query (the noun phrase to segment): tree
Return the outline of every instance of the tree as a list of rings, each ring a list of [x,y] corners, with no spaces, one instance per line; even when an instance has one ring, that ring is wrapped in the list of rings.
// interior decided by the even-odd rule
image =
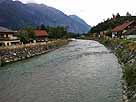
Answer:
[[[118,14],[117,12],[116,18],[119,18],[120,16],[119,12]]]
[[[46,28],[44,24],[41,24],[40,26],[40,30],[46,30]]]
[[[66,27],[62,27],[59,26],[55,27],[49,27],[45,29],[48,29],[47,32],[48,30],[49,38],[55,38],[56,39],[61,38],[65,38],[69,37],[69,35],[67,31],[67,28]]]
[[[26,28],[24,29],[19,32],[20,34],[19,35],[20,41],[24,43],[24,44],[28,43],[32,40],[35,40],[36,38],[34,31],[32,28]]]
[[[117,19],[116,18],[115,14],[112,14],[113,19]]]
[[[66,26],[67,27],[59,26],[54,27],[48,26],[46,26],[43,24],[39,26],[38,25],[37,29],[44,30],[46,30],[48,32],[49,36],[49,38],[54,39],[68,38],[76,36],[75,35],[75,34],[67,32],[67,29],[70,27]]]
[[[20,41],[24,43],[25,44],[29,42],[29,36],[27,32],[23,30],[22,30],[19,35]]]
[[[29,39],[34,40],[36,39],[36,37],[33,29],[31,28],[27,28],[25,29],[28,34],[29,38]]]
[[[132,15],[128,12],[127,11],[126,16],[130,16]]]

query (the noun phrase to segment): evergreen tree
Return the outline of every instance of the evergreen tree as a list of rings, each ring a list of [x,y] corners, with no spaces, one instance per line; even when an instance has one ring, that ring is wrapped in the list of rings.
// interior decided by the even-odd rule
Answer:
[[[118,12],[116,16],[118,19],[120,16],[120,14]]]
[[[39,30],[46,30],[46,28],[44,24],[41,24],[39,28],[41,29]]]
[[[132,15],[128,12],[127,11],[126,16],[130,16]]]

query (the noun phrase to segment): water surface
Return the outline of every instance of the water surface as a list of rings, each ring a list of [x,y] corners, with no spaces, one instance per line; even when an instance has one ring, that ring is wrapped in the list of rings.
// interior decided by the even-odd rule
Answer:
[[[71,42],[67,45],[61,48],[47,54],[22,61],[14,63],[15,64],[10,64],[2,68],[4,70],[0,70],[0,102],[121,102],[121,90],[122,92],[121,85],[121,70],[117,60],[116,56],[112,54],[109,50],[99,43],[95,41],[83,40],[77,40]]]

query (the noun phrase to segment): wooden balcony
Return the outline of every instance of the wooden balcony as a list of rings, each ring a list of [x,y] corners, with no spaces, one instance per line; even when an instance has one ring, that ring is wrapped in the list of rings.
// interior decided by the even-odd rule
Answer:
[[[0,37],[0,41],[10,41],[19,40],[19,39],[15,37],[13,38],[8,38]]]

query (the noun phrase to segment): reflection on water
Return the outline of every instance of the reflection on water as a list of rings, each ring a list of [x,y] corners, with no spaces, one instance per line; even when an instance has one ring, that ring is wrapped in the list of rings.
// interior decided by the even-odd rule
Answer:
[[[4,70],[0,70],[0,102],[121,102],[121,73],[116,57],[108,50],[102,45],[97,42],[93,41],[81,40],[77,40],[70,42],[70,44],[62,48],[56,50],[47,54],[30,59],[12,64],[3,67]]]

